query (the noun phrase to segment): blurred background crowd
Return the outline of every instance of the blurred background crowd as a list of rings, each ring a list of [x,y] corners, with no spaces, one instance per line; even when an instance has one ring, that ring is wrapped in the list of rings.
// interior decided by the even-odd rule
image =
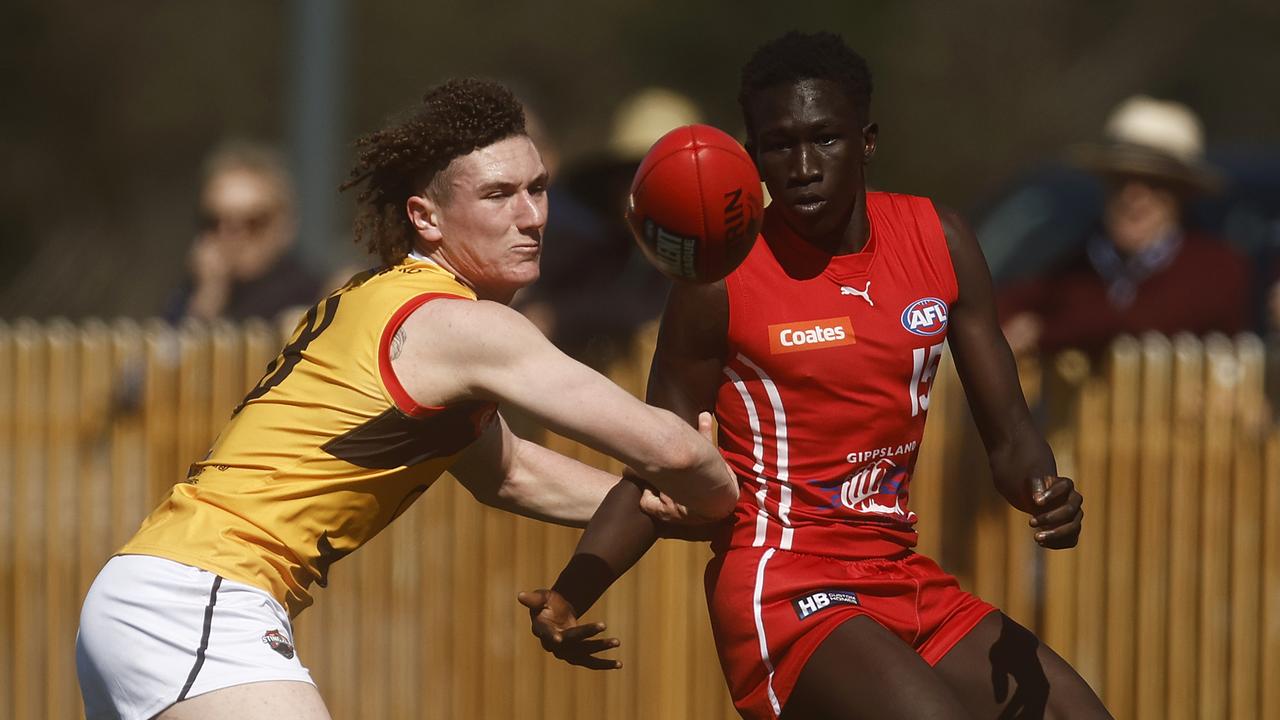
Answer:
[[[979,233],[998,288],[1002,323],[1015,350],[1099,349],[1117,332],[1268,332],[1280,327],[1280,127],[1280,4],[1258,0],[937,4],[918,0],[803,7],[780,4],[586,3],[480,6],[334,0],[92,5],[51,0],[8,3],[0,13],[6,108],[0,116],[0,318],[156,316],[171,320],[281,316],[308,304],[371,261],[349,241],[353,198],[336,192],[353,157],[351,141],[450,75],[482,75],[508,82],[526,101],[553,183],[541,281],[516,299],[521,309],[570,353],[598,363],[624,350],[632,330],[660,312],[666,284],[636,253],[620,216],[634,166],[652,140],[676,125],[705,121],[741,134],[735,98],[740,64],[756,45],[788,28],[837,30],[869,59],[876,82],[872,114],[881,126],[881,144],[870,178],[875,188],[926,195],[967,214]]]

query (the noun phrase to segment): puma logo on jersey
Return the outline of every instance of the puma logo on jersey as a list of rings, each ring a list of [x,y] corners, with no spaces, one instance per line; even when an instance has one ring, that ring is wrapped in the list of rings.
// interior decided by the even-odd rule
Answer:
[[[915,335],[924,336],[935,336],[942,333],[946,330],[948,319],[948,305],[940,299],[933,297],[925,297],[917,300],[906,307],[902,314],[901,321],[904,328]]]
[[[855,338],[849,316],[771,325],[767,327],[770,337],[771,352],[775,354],[827,348],[855,344]]]
[[[842,295],[850,295],[862,297],[871,307],[874,307],[874,303],[869,293],[871,282],[868,280],[863,290],[859,290],[850,286],[841,286],[840,291]]]

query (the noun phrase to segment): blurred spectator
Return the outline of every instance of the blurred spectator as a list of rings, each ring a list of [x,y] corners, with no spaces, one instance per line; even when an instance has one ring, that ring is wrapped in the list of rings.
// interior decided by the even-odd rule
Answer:
[[[516,305],[565,352],[599,368],[627,350],[635,329],[660,315],[670,283],[639,254],[623,217],[632,178],[642,156],[661,135],[676,127],[701,121],[699,111],[688,98],[664,88],[648,88],[627,99],[615,112],[610,141],[605,151],[590,155],[559,174],[552,170],[550,213],[543,254],[541,279],[517,299]],[[549,168],[558,155],[546,136],[535,138]]]
[[[1115,335],[1152,330],[1167,334],[1184,331],[1201,334],[1213,331],[1238,332],[1248,325],[1249,272],[1243,258],[1218,238],[1188,229],[1184,221],[1185,204],[1197,195],[1216,192],[1222,183],[1218,174],[1204,162],[1201,124],[1189,107],[1136,95],[1115,108],[1105,126],[1105,142],[1079,146],[1070,153],[1074,163],[1098,175],[1107,187],[1102,220],[1083,242],[1083,249],[1056,271],[1007,288],[998,298],[1003,328],[1015,353],[1077,347],[1091,352],[1101,350]]]
[[[1267,238],[1266,248],[1269,252],[1265,253],[1259,264],[1266,274],[1263,291],[1263,306],[1261,316],[1261,333],[1269,335],[1275,342],[1280,342],[1280,212],[1270,219],[1265,231]],[[1277,405],[1277,412],[1280,413],[1280,405]]]
[[[204,163],[199,205],[199,231],[188,254],[188,275],[166,309],[165,318],[175,323],[187,317],[209,320],[220,317],[238,320],[250,317],[276,318],[284,311],[313,304],[323,291],[322,280],[307,269],[296,251],[297,220],[293,184],[281,155],[272,148],[234,139],[215,148]]]

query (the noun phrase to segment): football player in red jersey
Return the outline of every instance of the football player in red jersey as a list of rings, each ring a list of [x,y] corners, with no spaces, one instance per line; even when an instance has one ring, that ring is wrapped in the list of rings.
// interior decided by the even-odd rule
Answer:
[[[975,237],[959,216],[923,198],[866,191],[864,171],[876,148],[878,128],[869,118],[871,80],[865,62],[836,35],[790,33],[760,48],[743,69],[740,98],[751,153],[774,200],[752,253],[725,281],[706,285],[677,284],[667,302],[649,383],[647,399],[695,424],[699,411],[714,410],[720,422],[719,445],[742,487],[734,516],[709,531],[716,554],[707,570],[707,600],[721,661],[736,707],[746,718],[1107,717],[1108,712],[1083,678],[1033,634],[970,593],[928,559],[915,553],[915,516],[908,508],[910,481],[944,339],[949,343],[986,448],[996,487],[1013,506],[1027,513],[1035,542],[1049,549],[1072,548],[1081,532],[1082,499],[1070,479],[1058,476],[1052,451],[1033,424],[994,311],[990,276]],[[544,647],[571,663],[601,668],[618,666],[597,655],[610,642],[582,637],[601,628],[576,621],[612,582],[644,553],[664,528],[635,508],[645,489],[638,483],[618,483],[598,511],[554,588],[521,595]],[[786,343],[796,327],[840,327],[852,340]]]

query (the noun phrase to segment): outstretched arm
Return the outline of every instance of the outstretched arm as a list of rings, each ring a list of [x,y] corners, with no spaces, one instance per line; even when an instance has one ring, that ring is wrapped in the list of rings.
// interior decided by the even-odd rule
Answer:
[[[614,661],[593,657],[591,653],[603,648],[583,642],[579,630],[572,630],[583,613],[650,548],[660,532],[655,520],[640,510],[642,486],[625,478],[611,490],[587,528],[574,554],[552,589],[522,594],[521,601],[531,608],[534,632],[548,651],[573,664],[606,669],[620,666]],[[713,411],[725,353],[729,303],[723,282],[707,285],[676,284],[669,295],[660,330],[648,384],[647,399],[650,404],[666,409],[710,436],[710,416],[700,419],[699,414]],[[598,625],[586,626],[598,632],[604,628]]]
[[[737,484],[716,449],[673,413],[643,404],[598,373],[559,352],[527,319],[505,306],[491,302],[441,299],[426,303],[407,318],[399,330],[399,354],[391,358],[392,368],[404,389],[419,405],[434,406],[478,398],[518,406],[550,429],[623,461],[643,478],[698,513],[718,517],[731,512],[737,497]]]
[[[1083,517],[1082,499],[1069,478],[1058,477],[1052,451],[1033,422],[1020,386],[1015,361],[998,323],[989,271],[975,236],[962,219],[953,211],[937,208],[949,246],[959,294],[950,312],[948,338],[972,413],[987,451],[996,487],[1011,505],[1034,516],[1031,521],[1037,543],[1050,548],[1072,547],[1077,543]]]

